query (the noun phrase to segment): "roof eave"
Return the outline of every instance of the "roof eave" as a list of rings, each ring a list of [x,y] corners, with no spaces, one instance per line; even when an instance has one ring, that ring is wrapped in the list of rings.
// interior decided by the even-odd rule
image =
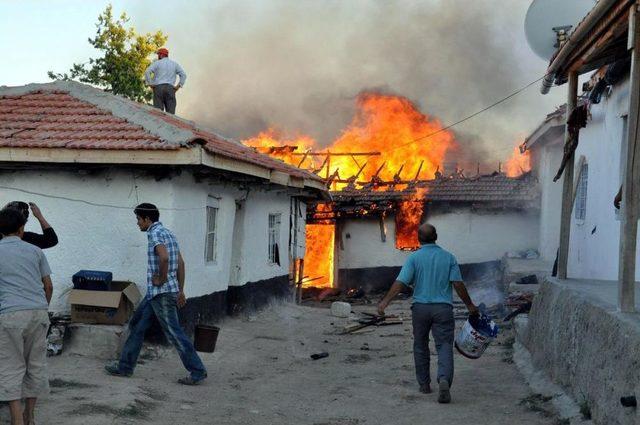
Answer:
[[[304,189],[309,189],[323,193],[318,195],[323,199],[328,196],[328,192],[323,182],[291,175],[278,171],[226,157],[213,155],[197,145],[190,148],[182,148],[167,150],[117,150],[95,149],[41,148],[0,147],[0,162],[6,162],[80,164],[133,165],[146,165],[203,166],[214,169],[233,172],[259,178],[281,186]]]
[[[563,75],[568,69],[574,53],[582,46],[582,42],[590,35],[590,31],[595,28],[606,15],[616,7],[622,9],[626,5],[632,3],[632,0],[599,0],[598,2],[585,18],[581,21],[571,34],[569,38],[559,49],[551,60],[542,83],[541,90],[541,94],[547,94],[554,83],[557,83],[563,79]],[[586,67],[576,71],[584,73],[592,69]]]
[[[556,131],[560,128],[564,129],[565,125],[563,115],[558,115],[544,121],[525,139],[525,145],[527,149],[531,149],[533,147],[538,145],[542,142],[549,140],[544,137],[552,131]]]

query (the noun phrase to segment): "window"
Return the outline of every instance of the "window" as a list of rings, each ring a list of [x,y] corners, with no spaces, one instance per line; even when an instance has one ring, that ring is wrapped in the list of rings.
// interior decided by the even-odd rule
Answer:
[[[216,238],[217,216],[218,210],[217,206],[207,205],[206,210],[206,231],[205,254],[205,258],[206,262],[215,262],[217,254],[216,251]],[[209,204],[213,204],[213,202],[209,202]]]
[[[268,258],[270,263],[280,265],[279,252],[280,229],[281,217],[280,212],[275,214],[269,214],[268,229],[268,237],[269,241],[268,248]]]
[[[578,185],[576,193],[575,218],[578,220],[584,221],[586,217],[587,194],[588,176],[588,165],[585,161],[580,170]]]

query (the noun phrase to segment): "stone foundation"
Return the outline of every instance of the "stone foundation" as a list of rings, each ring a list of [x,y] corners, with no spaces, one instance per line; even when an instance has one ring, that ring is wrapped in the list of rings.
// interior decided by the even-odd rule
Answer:
[[[547,277],[533,303],[527,326],[518,328],[518,337],[530,352],[535,366],[545,371],[554,382],[560,385],[581,405],[588,406],[595,424],[619,424],[623,425],[640,423],[640,416],[635,409],[621,407],[620,396],[635,395],[640,397],[640,318],[636,315],[619,313],[614,305],[597,296],[604,288],[592,282],[581,287],[580,282],[569,285]],[[607,291],[615,290],[615,285],[608,284]]]

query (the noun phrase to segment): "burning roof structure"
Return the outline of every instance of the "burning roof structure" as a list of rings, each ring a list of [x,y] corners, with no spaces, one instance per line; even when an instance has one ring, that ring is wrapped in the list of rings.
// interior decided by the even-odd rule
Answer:
[[[538,193],[533,176],[529,173],[513,178],[497,172],[490,175],[484,175],[472,177],[461,177],[441,178],[419,181],[402,190],[366,190],[368,189],[331,191],[332,208],[323,207],[318,209],[317,204],[310,206],[308,213],[310,222],[316,221],[333,220],[340,217],[359,216],[392,212],[396,210],[399,203],[408,202],[423,202],[426,206],[433,205],[466,205],[478,208],[491,209],[507,208],[514,209],[528,209],[537,207]]]
[[[503,210],[518,211],[532,209],[538,199],[535,182],[530,173],[529,155],[523,144],[518,143],[504,169],[488,175],[480,175],[480,164],[464,152],[450,129],[442,125],[438,119],[421,112],[415,104],[405,97],[388,94],[364,92],[356,100],[356,113],[351,122],[331,144],[322,148],[311,136],[286,137],[271,129],[243,142],[257,150],[322,177],[332,199],[307,204],[306,248],[304,274],[317,286],[335,286],[339,269],[346,264],[342,231],[347,222],[362,221],[361,230],[348,233],[361,240],[361,232],[370,232],[366,227],[372,224],[370,218],[379,222],[381,241],[386,244],[387,224],[396,242],[385,245],[385,249],[405,251],[418,248],[417,229],[426,214],[436,211],[471,209],[489,211]],[[388,258],[399,258],[387,250]],[[464,168],[473,169],[473,173],[465,172]]]

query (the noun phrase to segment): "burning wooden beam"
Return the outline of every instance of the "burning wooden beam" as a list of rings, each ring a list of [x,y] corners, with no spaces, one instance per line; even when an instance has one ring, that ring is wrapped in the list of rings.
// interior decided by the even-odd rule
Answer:
[[[304,153],[298,152],[293,152],[292,155],[295,156],[305,156],[303,155],[312,156],[354,156],[352,157],[359,156],[380,156],[382,152],[352,152],[354,153],[346,152],[329,152],[331,151],[323,152],[316,152],[308,151]]]

